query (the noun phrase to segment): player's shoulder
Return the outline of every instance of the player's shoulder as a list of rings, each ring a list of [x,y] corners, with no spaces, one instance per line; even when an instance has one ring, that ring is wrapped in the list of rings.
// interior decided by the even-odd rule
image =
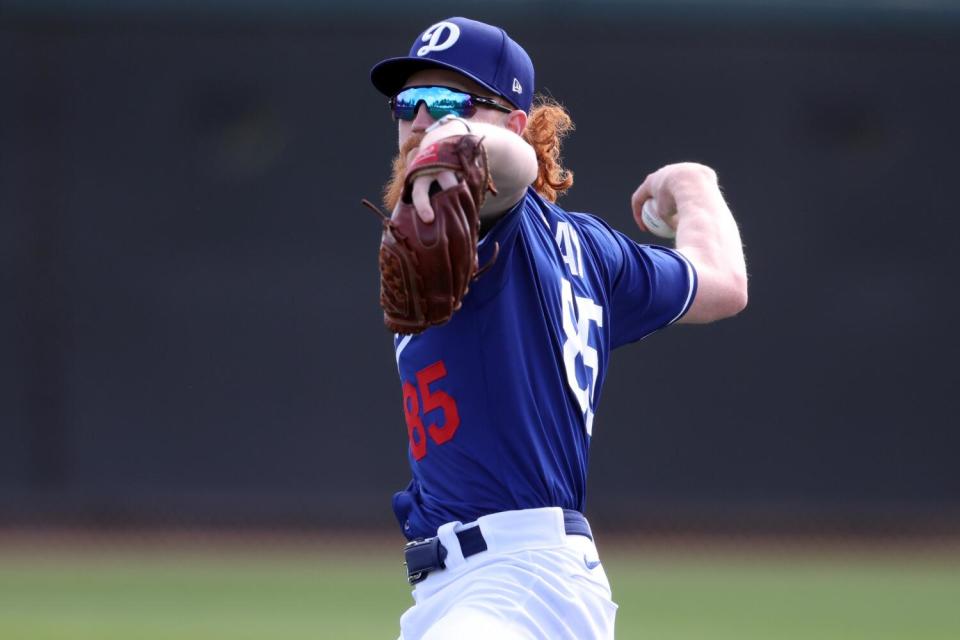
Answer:
[[[599,241],[614,241],[617,233],[609,223],[598,215],[590,213],[580,212],[567,212],[570,222],[587,235],[594,238]]]
[[[620,245],[624,238],[623,234],[619,233],[604,219],[593,213],[566,210],[558,205],[540,198],[552,219],[547,225],[557,234],[566,233],[575,234],[576,240],[587,251],[606,261],[620,259],[622,249]]]
[[[530,187],[525,197],[526,204],[539,215],[549,228],[555,229],[558,222],[563,222],[593,236],[613,238],[614,230],[607,222],[597,215],[585,212],[569,211],[559,205],[544,198]]]

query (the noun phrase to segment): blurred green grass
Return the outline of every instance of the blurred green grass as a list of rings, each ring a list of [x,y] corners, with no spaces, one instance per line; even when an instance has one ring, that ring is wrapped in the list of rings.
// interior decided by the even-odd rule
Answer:
[[[307,639],[360,639],[397,638],[399,614],[411,603],[397,550],[388,545],[346,548],[314,545],[288,548],[270,541],[227,548],[136,548],[136,544],[75,549],[68,546],[0,547],[0,637],[4,640],[186,640]],[[656,551],[606,548],[603,555],[619,609],[617,638],[693,639],[954,640],[960,637],[960,557],[956,553],[856,552],[803,550],[786,553],[673,548]]]

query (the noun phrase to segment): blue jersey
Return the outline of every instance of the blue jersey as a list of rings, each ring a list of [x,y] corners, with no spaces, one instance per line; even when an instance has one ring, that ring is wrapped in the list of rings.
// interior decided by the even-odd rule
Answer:
[[[395,343],[413,479],[407,489],[394,495],[393,507],[406,537],[432,537],[441,524],[452,521],[470,522],[485,514],[507,510],[556,506],[583,511],[592,426],[612,348],[640,339],[680,318],[688,310],[696,291],[696,273],[688,261],[672,249],[638,244],[592,215],[567,212],[541,198],[531,187],[521,201],[499,220],[479,244],[480,265],[487,263],[497,242],[500,254],[491,268],[473,282],[460,310],[447,323],[415,336],[397,336]]]

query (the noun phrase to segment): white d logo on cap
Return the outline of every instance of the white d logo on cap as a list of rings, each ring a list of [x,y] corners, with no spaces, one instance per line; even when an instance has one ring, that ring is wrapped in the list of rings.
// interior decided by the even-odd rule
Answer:
[[[426,55],[432,51],[440,51],[448,49],[456,43],[460,35],[460,30],[459,26],[453,23],[444,21],[434,24],[425,31],[421,37],[421,41],[429,43],[417,49],[417,55],[422,56]]]

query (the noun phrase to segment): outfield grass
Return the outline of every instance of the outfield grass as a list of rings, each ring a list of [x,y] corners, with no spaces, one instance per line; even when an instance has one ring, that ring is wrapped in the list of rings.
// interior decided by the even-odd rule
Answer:
[[[315,545],[284,548],[268,541],[223,550],[170,547],[141,549],[128,545],[76,549],[65,546],[0,547],[0,640],[131,640],[362,639],[397,638],[399,615],[410,602],[398,554],[387,545],[358,549],[322,549]],[[686,640],[690,639],[955,640],[960,638],[960,556],[954,553],[933,554],[794,551],[790,553],[756,553],[662,548],[658,551],[605,550],[605,564],[619,605],[617,637],[624,639]]]
[[[960,640],[960,562],[955,555],[912,557],[908,554],[849,553],[829,552],[820,554],[805,552],[786,555],[763,552],[758,555],[740,553],[712,555],[702,552],[692,559],[677,555],[653,556],[613,554],[605,561],[620,609],[618,613],[618,638],[746,640],[758,639],[783,640]]]

